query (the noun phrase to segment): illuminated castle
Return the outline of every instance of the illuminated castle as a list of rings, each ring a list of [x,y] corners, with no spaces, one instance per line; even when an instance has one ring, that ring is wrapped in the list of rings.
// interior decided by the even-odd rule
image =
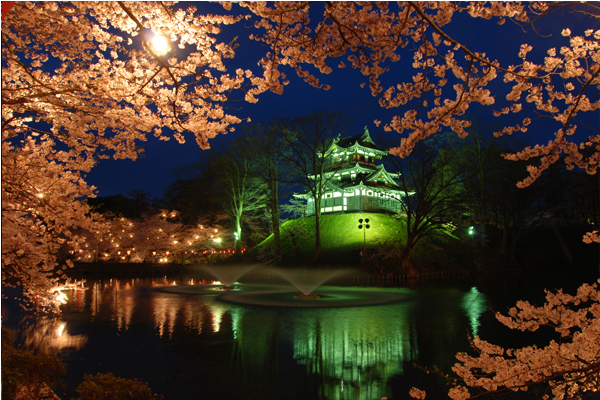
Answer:
[[[360,135],[344,138],[337,136],[324,154],[327,159],[327,169],[322,178],[326,182],[321,203],[321,213],[355,212],[359,211],[368,212],[400,212],[400,202],[405,193],[394,180],[398,175],[387,172],[384,166],[377,162],[384,156],[388,155],[388,151],[377,147],[371,138],[366,126],[364,133]],[[313,215],[315,211],[315,203],[310,191],[295,194],[295,197],[307,199],[307,215]],[[315,179],[314,175],[310,177]]]

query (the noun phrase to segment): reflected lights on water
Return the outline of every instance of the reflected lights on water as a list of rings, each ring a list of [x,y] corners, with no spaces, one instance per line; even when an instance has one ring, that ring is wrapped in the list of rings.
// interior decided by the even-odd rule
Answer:
[[[471,329],[471,333],[473,337],[477,336],[480,324],[479,319],[482,314],[488,309],[488,304],[486,299],[484,295],[478,291],[477,287],[472,287],[471,290],[464,295],[461,305],[462,308],[465,312],[470,321]]]

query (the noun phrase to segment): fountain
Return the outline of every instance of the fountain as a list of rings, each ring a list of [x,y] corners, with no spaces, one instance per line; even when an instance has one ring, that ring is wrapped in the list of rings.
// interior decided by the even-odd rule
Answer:
[[[224,301],[241,304],[261,306],[319,308],[360,306],[391,303],[408,299],[406,294],[395,290],[388,290],[380,289],[376,291],[360,288],[345,288],[323,285],[333,278],[349,274],[353,270],[347,269],[293,269],[285,268],[277,269],[273,268],[266,271],[271,274],[277,275],[293,285],[300,293],[294,292],[285,287],[272,285],[268,287],[249,287],[244,292],[228,293],[223,295],[219,298]],[[317,289],[319,293],[313,293]]]
[[[221,265],[217,266],[211,265],[210,265],[200,267],[211,274],[220,281],[222,285],[221,289],[226,290],[231,290],[235,288],[234,284],[244,275],[257,266],[255,265]]]
[[[219,291],[218,300],[227,302],[253,306],[262,306],[308,308],[349,307],[391,303],[408,300],[407,294],[401,291],[390,289],[379,289],[375,290],[358,287],[347,287],[323,286],[329,281],[337,277],[348,274],[353,270],[347,269],[310,269],[266,268],[262,270],[263,274],[253,277],[254,282],[258,279],[262,283],[244,284],[242,290],[234,283],[245,274],[258,266],[254,265],[213,265],[201,267],[218,279],[221,286],[207,285],[187,285],[160,287],[160,291],[172,293],[201,295],[214,294]],[[285,280],[287,284],[271,283],[274,275]],[[290,290],[290,284],[293,285],[294,290]],[[319,293],[313,293],[317,289]]]
[[[322,298],[322,294],[312,294],[313,291],[335,277],[347,274],[351,271],[347,269],[289,269],[275,269],[274,272],[279,276],[285,279],[297,288],[302,293],[294,296],[295,299],[318,299]]]

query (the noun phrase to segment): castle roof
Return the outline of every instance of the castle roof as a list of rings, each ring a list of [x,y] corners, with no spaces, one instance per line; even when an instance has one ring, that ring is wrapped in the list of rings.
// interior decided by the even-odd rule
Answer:
[[[374,171],[369,175],[363,178],[366,183],[377,184],[373,183],[377,180],[381,180],[384,181],[383,185],[387,184],[392,187],[400,187],[395,181],[395,177],[389,172],[385,169],[384,165],[377,166],[375,171]],[[389,186],[384,186],[387,187]]]
[[[329,168],[325,171],[324,170],[324,175],[327,176],[336,173],[350,172],[359,173],[371,173],[377,170],[378,167],[374,165],[369,165],[363,164],[357,161],[353,164],[346,164],[341,167],[334,166]]]
[[[325,184],[324,191],[325,192],[337,191],[342,192],[346,191],[347,192],[353,191],[359,189],[371,190],[375,192],[385,192],[403,195],[405,192],[400,189],[398,185],[390,186],[378,185],[371,182],[366,182],[362,180],[358,181],[343,181],[341,182],[333,180]],[[293,196],[297,198],[312,198],[311,190],[306,190],[294,193]]]
[[[325,153],[326,154],[330,154],[336,150],[341,149],[350,150],[356,147],[360,147],[371,150],[382,155],[388,155],[388,150],[377,147],[374,142],[371,138],[366,126],[363,134],[342,138],[340,134],[334,139],[333,139],[332,143]]]

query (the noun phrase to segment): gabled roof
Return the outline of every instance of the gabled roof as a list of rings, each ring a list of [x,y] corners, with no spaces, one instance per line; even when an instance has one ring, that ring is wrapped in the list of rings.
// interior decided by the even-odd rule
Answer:
[[[368,130],[365,125],[365,130],[362,134],[349,137],[342,138],[340,133],[332,142],[330,146],[326,151],[325,154],[329,154],[338,149],[343,149],[350,150],[355,147],[361,147],[373,151],[382,155],[387,155],[388,151],[384,149],[377,147],[374,142],[371,138]]]
[[[363,178],[364,183],[369,183],[374,181],[377,179],[381,179],[385,181],[390,185],[394,187],[400,187],[394,180],[397,176],[389,172],[385,169],[384,165],[380,165],[376,167],[376,171],[373,172],[369,175]]]
[[[376,171],[378,167],[369,165],[362,164],[358,161],[353,164],[348,164],[340,168],[331,168],[324,172],[324,175],[329,175],[335,173],[343,173],[343,172],[356,170],[357,173],[367,173],[371,174],[372,172]]]
[[[325,172],[324,175],[328,177],[339,172],[340,176],[344,172],[354,172],[358,174],[367,174],[361,178],[364,182],[368,183],[380,178],[392,186],[399,187],[395,180],[398,176],[398,175],[388,172],[383,164],[375,166],[364,165],[357,162],[357,163],[349,165],[343,168],[330,170]],[[310,175],[308,176],[314,179],[314,175]]]

